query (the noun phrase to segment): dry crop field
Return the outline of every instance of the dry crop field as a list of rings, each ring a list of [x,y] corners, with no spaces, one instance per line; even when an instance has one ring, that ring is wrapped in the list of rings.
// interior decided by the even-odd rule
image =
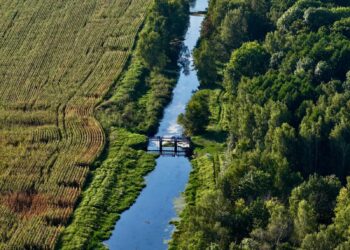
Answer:
[[[144,19],[149,1],[140,0],[0,0],[0,249],[53,249],[61,231],[72,213],[89,170],[89,166],[101,151],[105,140],[103,130],[94,116],[94,110],[114,81],[121,73],[130,55],[137,34]]]

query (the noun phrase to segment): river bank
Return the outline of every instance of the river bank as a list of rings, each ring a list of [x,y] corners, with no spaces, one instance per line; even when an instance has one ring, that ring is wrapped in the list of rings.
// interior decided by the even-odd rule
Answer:
[[[180,50],[179,42],[173,43],[173,41],[182,41],[188,18],[188,5],[187,0],[168,1],[162,9],[158,8],[155,1],[151,8],[142,30],[139,34],[137,44],[128,68],[121,78],[117,80],[102,104],[96,110],[96,115],[105,131],[107,141],[103,153],[91,168],[91,172],[79,204],[69,225],[65,230],[56,249],[107,249],[102,241],[109,238],[114,227],[115,222],[120,218],[120,214],[131,206],[145,185],[144,176],[154,169],[156,156],[148,154],[143,150],[147,147],[147,134],[154,134],[165,105],[170,101],[173,88],[179,76],[177,62],[178,54]],[[143,45],[148,44],[153,47],[159,42],[163,43],[161,49],[154,50],[152,57],[157,58],[166,56],[166,64],[159,65],[156,61],[153,66],[149,64],[151,59]],[[160,37],[150,42],[149,40],[154,29],[158,31]],[[166,25],[159,28],[157,22],[166,18]],[[168,31],[173,31],[169,35]]]
[[[169,222],[178,216],[174,205],[174,201],[179,199],[187,184],[191,168],[190,161],[184,157],[172,157],[160,156],[157,160],[156,168],[146,178],[146,186],[143,190],[133,206],[122,214],[111,237],[106,243],[111,249],[165,249],[175,227]],[[200,27],[204,17],[198,16],[191,16],[188,30],[184,42],[184,47],[182,55],[179,61],[182,66],[182,70],[176,86],[173,92],[173,99],[169,105],[165,110],[163,118],[158,129],[157,136],[177,136],[182,135],[183,129],[177,122],[178,115],[184,112],[187,103],[190,99],[194,91],[198,90],[199,82],[195,70],[192,69],[193,59],[191,53],[195,46],[200,35]],[[195,9],[197,5],[193,5],[191,10]]]

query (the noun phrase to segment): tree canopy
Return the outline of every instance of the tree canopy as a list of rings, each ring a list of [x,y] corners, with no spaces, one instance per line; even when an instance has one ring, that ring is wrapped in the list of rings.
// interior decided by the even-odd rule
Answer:
[[[208,14],[204,22],[201,39],[195,52],[195,60],[204,94],[202,103],[196,95],[188,106],[186,114],[188,121],[197,116],[209,125],[190,123],[191,127],[185,128],[190,132],[194,131],[205,138],[208,131],[214,127],[224,130],[227,134],[226,149],[219,153],[219,161],[213,161],[217,170],[216,186],[211,188],[208,195],[200,195],[187,209],[172,244],[180,249],[347,249],[350,245],[349,237],[350,213],[349,184],[345,185],[350,172],[350,40],[349,25],[350,1],[340,0],[266,0],[262,1],[214,0],[210,2]],[[216,103],[209,102],[209,96],[217,91],[221,93]],[[190,247],[186,247],[186,241],[191,242]],[[211,121],[220,121],[216,125]],[[205,120],[206,115],[212,119]],[[209,113],[203,112],[205,108]]]

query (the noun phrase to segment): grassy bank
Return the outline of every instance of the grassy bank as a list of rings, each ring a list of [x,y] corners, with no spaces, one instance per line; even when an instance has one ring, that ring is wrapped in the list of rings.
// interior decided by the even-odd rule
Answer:
[[[186,204],[185,208],[180,215],[180,221],[175,221],[176,229],[169,244],[169,249],[198,249],[193,247],[199,244],[192,244],[190,241],[186,246],[182,245],[184,239],[191,238],[187,234],[187,228],[191,227],[189,218],[194,211],[193,209],[201,203],[203,198],[216,189],[219,176],[218,175],[226,165],[224,163],[225,151],[227,147],[226,140],[228,136],[225,127],[225,117],[227,112],[228,112],[225,106],[219,105],[223,92],[219,89],[205,89],[197,92],[196,95],[205,95],[209,110],[209,123],[201,134],[191,137],[195,150],[191,161],[192,169],[187,187],[184,194]]]
[[[155,156],[147,153],[141,149],[147,144],[147,137],[142,135],[131,133],[123,129],[112,128],[109,134],[109,142],[107,155],[105,160],[100,164],[96,162],[98,166],[92,174],[92,180],[88,188],[83,194],[82,201],[74,214],[74,218],[69,227],[65,230],[61,247],[63,249],[103,249],[104,247],[101,241],[108,239],[115,223],[119,218],[121,212],[130,207],[144,186],[144,175],[154,168],[155,160]]]
[[[132,205],[144,186],[144,176],[155,167],[155,156],[147,154],[144,150],[147,145],[147,136],[155,133],[164,108],[171,99],[172,91],[178,77],[177,59],[181,48],[181,41],[187,27],[188,15],[188,2],[180,0],[173,1],[163,0],[161,1],[154,1],[142,30],[128,68],[107,95],[106,99],[101,104],[96,111],[96,115],[103,127],[107,138],[107,144],[104,151],[99,160],[95,162],[94,169],[81,201],[74,215],[70,224],[64,232],[57,249],[106,249],[102,242],[109,238],[116,222],[119,218],[121,213]]]

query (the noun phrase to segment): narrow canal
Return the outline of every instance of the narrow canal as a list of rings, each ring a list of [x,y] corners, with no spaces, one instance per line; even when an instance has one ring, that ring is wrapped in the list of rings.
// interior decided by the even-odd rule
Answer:
[[[146,186],[131,208],[124,212],[117,224],[110,239],[104,243],[112,250],[158,250],[167,249],[167,243],[175,227],[168,222],[177,217],[175,205],[175,201],[179,200],[181,194],[185,189],[191,169],[190,161],[185,157],[178,157],[160,156],[157,160],[156,169],[145,177],[146,181]],[[201,24],[204,17],[200,16],[191,16],[189,25],[184,42],[185,51],[179,61],[183,68],[176,86],[173,92],[173,97],[172,101],[165,110],[163,118],[161,122],[156,136],[182,136],[183,129],[177,122],[178,115],[184,112],[185,108],[193,93],[198,88],[199,84],[196,71],[193,68],[193,63],[192,52],[200,35]],[[191,4],[191,12],[205,11],[208,5],[208,0],[198,0]]]

